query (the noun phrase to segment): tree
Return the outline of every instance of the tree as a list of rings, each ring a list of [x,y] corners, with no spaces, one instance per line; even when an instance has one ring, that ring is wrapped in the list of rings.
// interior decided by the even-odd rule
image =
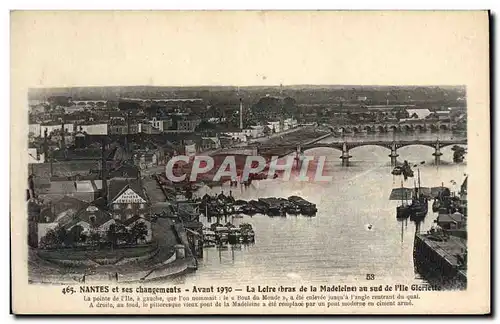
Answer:
[[[131,228],[130,233],[130,242],[137,243],[140,239],[141,241],[145,240],[148,233],[148,229],[144,222],[138,222]]]
[[[118,236],[116,230],[116,226],[115,224],[111,224],[108,229],[106,234],[107,238],[108,241],[111,242],[111,243],[114,248],[117,244]]]
[[[117,245],[118,244],[121,242],[125,242],[128,240],[129,232],[127,228],[122,224],[115,224],[115,229],[117,241]]]
[[[76,245],[78,243],[82,240],[82,237],[83,227],[79,225],[75,225],[77,226],[72,227],[69,232],[68,231],[65,240],[65,245],[72,246]]]
[[[99,234],[99,233],[94,231],[94,232],[91,233],[89,239],[90,237],[90,240],[91,244],[95,245],[99,242],[101,238]]]
[[[59,238],[55,229],[51,229],[47,231],[46,235],[41,238],[40,243],[40,247],[43,248],[47,248],[56,247],[61,245],[61,243],[59,240]]]
[[[57,239],[60,245],[67,243],[67,240],[68,234],[65,228],[58,226],[56,230]]]

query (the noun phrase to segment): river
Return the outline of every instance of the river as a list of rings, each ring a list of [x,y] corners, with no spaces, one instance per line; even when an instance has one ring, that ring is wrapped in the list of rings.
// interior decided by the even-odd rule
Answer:
[[[235,197],[247,200],[273,196],[282,197],[297,195],[317,204],[318,212],[315,217],[296,216],[274,217],[258,215],[232,219],[235,225],[245,222],[252,224],[256,233],[256,243],[237,249],[220,250],[216,248],[206,248],[197,271],[174,279],[176,283],[192,285],[237,286],[268,284],[281,285],[357,283],[366,282],[366,274],[374,274],[375,282],[398,283],[422,283],[426,281],[414,272],[412,250],[416,225],[409,220],[401,222],[395,217],[397,202],[388,200],[392,188],[400,187],[402,178],[391,175],[389,149],[375,146],[364,146],[350,150],[351,157],[350,167],[342,167],[338,149],[318,148],[307,151],[306,155],[327,156],[324,173],[332,176],[333,180],[329,182],[301,182],[278,179],[253,182],[248,189],[232,188],[232,193]],[[441,166],[434,166],[433,148],[422,146],[410,146],[398,149],[399,160],[407,160],[411,163],[425,162],[420,168],[422,186],[439,186],[442,182],[453,190],[458,190],[466,171],[466,163],[453,164],[451,147],[442,148]],[[449,133],[425,133],[409,135],[386,134],[346,136],[348,140],[418,139],[422,140],[437,139],[450,139],[457,136]],[[421,226],[421,231],[428,230],[436,216],[429,207],[429,213]],[[229,186],[210,189],[204,187],[198,194],[229,192]],[[404,184],[408,187],[414,186],[411,178]],[[321,141],[326,143],[340,139],[328,138]]]

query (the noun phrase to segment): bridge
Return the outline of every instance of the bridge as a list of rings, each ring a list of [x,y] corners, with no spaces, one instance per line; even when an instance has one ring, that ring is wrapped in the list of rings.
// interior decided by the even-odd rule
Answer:
[[[448,140],[372,140],[350,141],[341,141],[329,143],[321,143],[319,142],[326,137],[323,137],[307,143],[295,145],[287,145],[276,147],[277,146],[271,147],[261,146],[257,148],[258,155],[269,156],[285,156],[295,151],[298,155],[303,154],[304,151],[315,148],[332,148],[340,150],[343,154],[339,157],[342,159],[342,165],[347,166],[351,157],[349,151],[357,147],[368,146],[378,146],[386,148],[391,151],[390,156],[392,165],[396,165],[398,155],[397,153],[397,149],[408,146],[419,145],[430,147],[435,150],[433,154],[436,165],[440,165],[441,150],[442,148],[453,145],[467,145],[467,139],[463,138]]]
[[[411,120],[395,122],[367,123],[337,125],[323,124],[323,126],[328,127],[332,132],[343,133],[372,133],[403,132],[412,132],[416,131],[420,132],[435,131],[441,130],[446,131],[452,130],[455,126],[455,123],[438,121],[424,120]]]
[[[90,105],[94,106],[100,103],[103,104],[105,104],[109,101],[105,100],[74,100],[71,102],[75,105]]]
[[[142,98],[128,98],[122,97],[124,98],[120,98],[120,100],[127,101],[132,101],[145,103],[148,102],[162,103],[175,102],[203,102],[203,98],[150,98],[146,99]]]

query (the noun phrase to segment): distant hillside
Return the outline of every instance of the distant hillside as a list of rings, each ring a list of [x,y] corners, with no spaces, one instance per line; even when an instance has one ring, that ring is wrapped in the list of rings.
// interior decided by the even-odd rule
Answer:
[[[44,88],[30,89],[28,96],[30,100],[45,100],[53,96],[67,96],[75,100],[116,100],[122,97],[133,98],[201,98],[209,105],[217,105],[224,104],[237,105],[241,96],[245,105],[254,105],[262,98],[267,96],[286,97],[293,98],[297,104],[326,104],[339,103],[340,101],[355,102],[360,98],[367,97],[365,104],[385,104],[388,99],[391,104],[402,103],[417,103],[421,102],[438,103],[445,105],[454,105],[458,98],[465,96],[465,88],[461,86],[376,86],[346,85],[291,85],[287,86],[250,86],[246,87],[226,86],[169,87],[151,86],[135,86],[87,87],[59,88]]]

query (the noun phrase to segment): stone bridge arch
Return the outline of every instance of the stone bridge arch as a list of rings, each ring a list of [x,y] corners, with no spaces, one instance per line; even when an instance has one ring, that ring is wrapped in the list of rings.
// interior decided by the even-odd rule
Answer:
[[[401,131],[400,130],[400,129],[399,125],[396,125],[392,124],[394,125],[389,125],[387,128],[388,131],[397,132]]]
[[[414,126],[414,130],[415,130],[419,132],[423,132],[427,131],[426,125],[424,124],[419,124]]]
[[[353,133],[357,133],[361,132],[361,128],[362,130],[361,126],[354,126],[352,127],[352,131]]]
[[[405,124],[401,126],[401,130],[405,132],[410,132],[414,131],[414,129],[413,125],[407,124]]]
[[[367,132],[368,133],[373,133],[375,130],[375,126],[376,128],[375,124],[374,126],[369,125],[365,125],[364,127],[363,125],[363,130]]]

